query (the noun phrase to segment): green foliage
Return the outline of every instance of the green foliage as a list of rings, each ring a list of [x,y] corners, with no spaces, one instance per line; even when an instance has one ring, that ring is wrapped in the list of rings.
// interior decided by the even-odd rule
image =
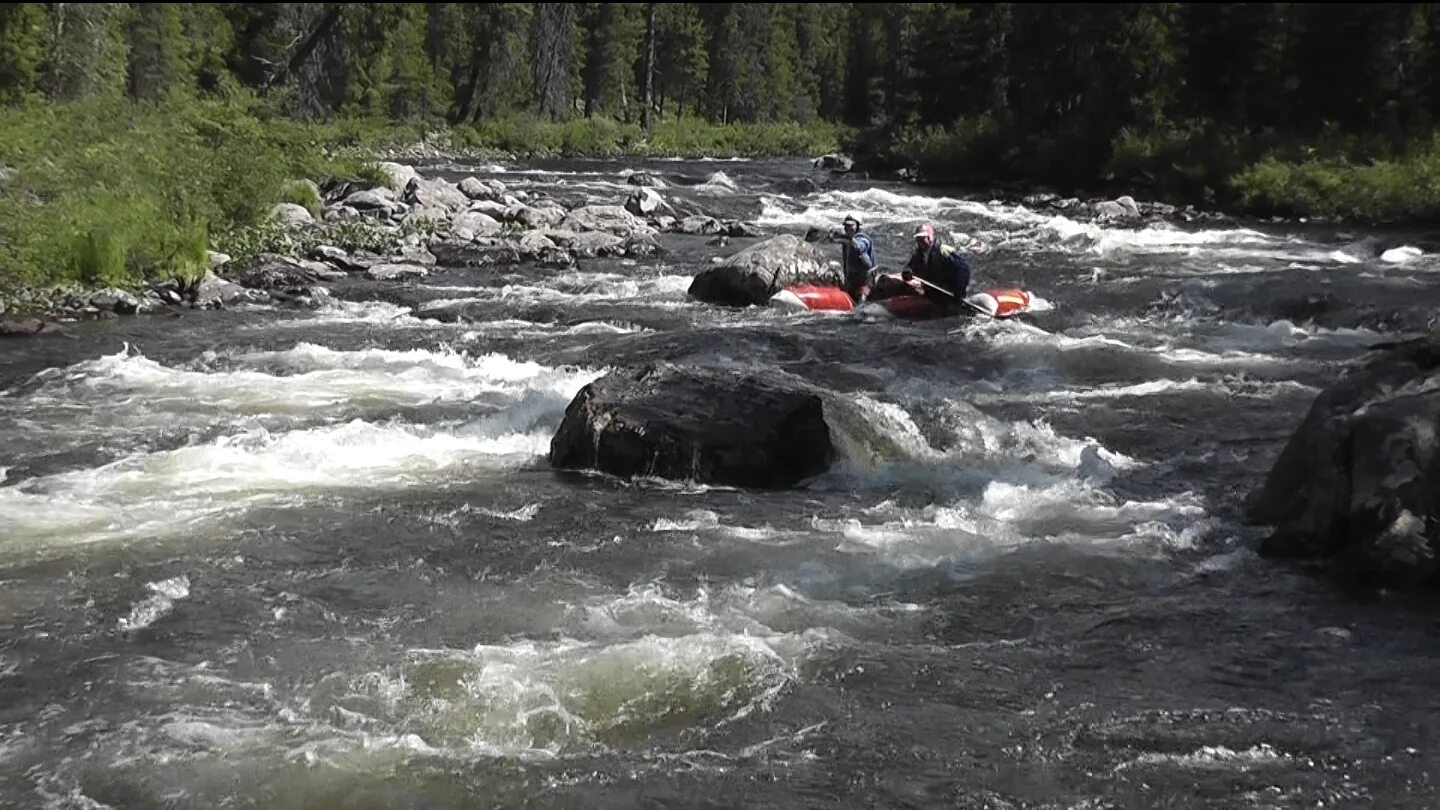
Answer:
[[[246,101],[200,101],[160,108],[142,107],[115,98],[57,105],[27,107],[0,130],[0,151],[16,170],[16,179],[6,185],[0,204],[0,266],[24,282],[64,279],[130,285],[146,279],[191,277],[204,268],[209,236],[258,222],[277,201],[288,199],[319,211],[313,188],[289,182],[294,176],[324,179],[332,168],[307,127],[266,116],[262,107]]]
[[[38,91],[44,68],[46,33],[45,5],[40,3],[13,3],[0,6],[0,103],[9,103],[23,100]]]

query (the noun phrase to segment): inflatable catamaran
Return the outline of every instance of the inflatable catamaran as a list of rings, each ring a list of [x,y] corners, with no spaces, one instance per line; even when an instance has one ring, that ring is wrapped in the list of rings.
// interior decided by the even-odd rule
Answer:
[[[938,317],[943,314],[941,308],[918,290],[912,280],[905,280],[898,274],[886,274],[877,279],[875,291],[867,301],[858,304],[844,289],[836,286],[807,283],[789,284],[769,299],[770,306],[796,311],[869,312],[909,320],[920,320]],[[1035,300],[1029,292],[1019,288],[990,288],[968,295],[964,300],[972,312],[1003,320],[1032,310]]]

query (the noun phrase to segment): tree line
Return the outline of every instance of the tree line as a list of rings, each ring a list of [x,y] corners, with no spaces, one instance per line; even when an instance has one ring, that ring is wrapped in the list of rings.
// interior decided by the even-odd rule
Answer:
[[[992,180],[1056,179],[1079,183],[1110,175],[1136,182],[1159,174],[1199,187],[1271,155],[1299,161],[1313,148],[1346,157],[1394,157],[1430,139],[1440,115],[1440,28],[1433,4],[1373,4],[563,3],[21,3],[0,5],[0,102],[65,101],[104,95],[144,102],[256,92],[299,120],[350,118],[457,126],[515,117],[554,122],[600,119],[650,127],[652,120],[839,125],[856,134],[850,146],[873,157],[927,165],[938,173]]]

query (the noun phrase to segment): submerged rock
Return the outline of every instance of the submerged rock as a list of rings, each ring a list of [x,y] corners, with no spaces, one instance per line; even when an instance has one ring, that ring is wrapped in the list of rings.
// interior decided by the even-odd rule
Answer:
[[[701,483],[762,488],[787,488],[826,471],[837,457],[819,394],[774,375],[740,374],[648,365],[639,369],[613,373],[583,388],[572,401],[550,447],[550,463],[557,468],[595,469],[623,477],[650,476]]]
[[[773,295],[789,283],[805,281],[838,286],[841,282],[838,271],[829,267],[823,255],[815,246],[793,235],[781,234],[750,246],[732,255],[719,264],[696,275],[688,291],[692,298],[704,302],[738,306],[765,305]]]
[[[1304,421],[1292,436],[1250,506],[1249,519],[1275,529],[1261,546],[1264,555],[1322,561],[1349,584],[1405,587],[1440,586],[1440,561],[1435,553],[1440,536],[1440,336],[1385,346],[1365,363],[1350,370],[1317,397]]]

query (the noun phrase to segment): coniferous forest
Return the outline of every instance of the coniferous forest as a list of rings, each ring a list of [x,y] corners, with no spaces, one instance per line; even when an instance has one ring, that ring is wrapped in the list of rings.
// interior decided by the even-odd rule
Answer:
[[[364,171],[363,150],[427,139],[455,150],[493,150],[515,156],[790,155],[844,149],[867,171],[909,170],[918,181],[977,187],[1130,193],[1251,213],[1412,220],[1440,212],[1440,19],[1433,4],[784,4],[20,3],[0,6],[0,217],[2,275],[29,277],[134,246],[125,229],[167,228],[147,262],[183,266],[209,235],[239,233],[303,177]],[[37,220],[35,198],[47,201],[45,217],[74,225],[70,246],[28,237]],[[103,215],[114,240],[84,225]]]

